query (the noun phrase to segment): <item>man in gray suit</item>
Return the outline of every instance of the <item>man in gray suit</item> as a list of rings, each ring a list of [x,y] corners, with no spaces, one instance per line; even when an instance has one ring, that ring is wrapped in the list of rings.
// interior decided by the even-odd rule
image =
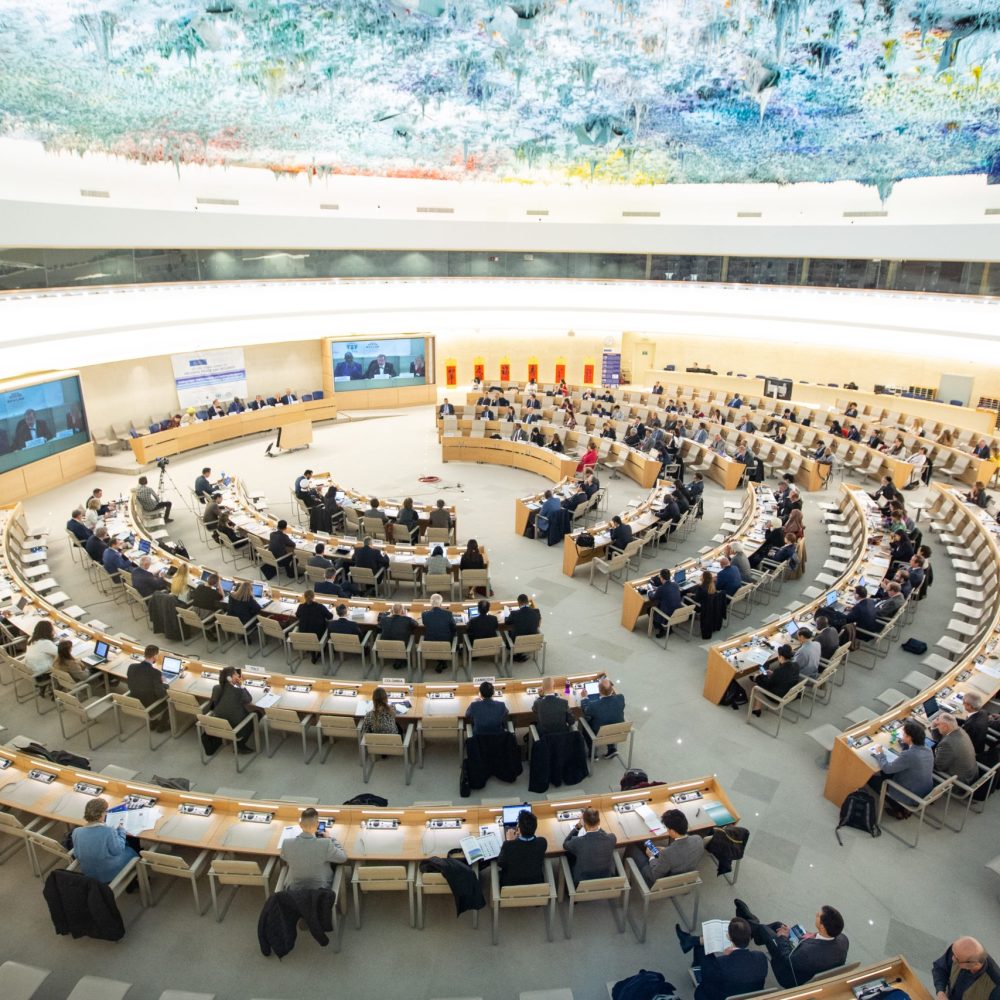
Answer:
[[[651,885],[658,879],[669,875],[685,873],[697,870],[704,856],[704,840],[698,835],[688,835],[688,819],[680,809],[669,809],[660,818],[667,830],[668,845],[656,849],[656,853],[649,849],[635,845],[630,849],[630,855],[636,863],[647,884]]]
[[[949,776],[955,775],[964,784],[971,784],[980,776],[974,747],[968,734],[959,727],[957,718],[943,710],[935,721],[934,727],[940,735],[940,739],[934,751],[934,770]]]
[[[615,875],[615,867],[613,857],[616,841],[616,836],[600,829],[600,815],[597,809],[587,808],[582,811],[580,819],[565,839],[563,849],[569,857],[570,864],[576,884],[584,880],[609,877]]]
[[[300,819],[301,833],[296,837],[285,841],[281,849],[281,858],[288,866],[288,874],[285,885],[286,890],[305,890],[330,889],[334,874],[333,865],[347,862],[347,855],[340,843],[332,836],[318,835],[319,816],[315,808],[309,807],[302,812]]]

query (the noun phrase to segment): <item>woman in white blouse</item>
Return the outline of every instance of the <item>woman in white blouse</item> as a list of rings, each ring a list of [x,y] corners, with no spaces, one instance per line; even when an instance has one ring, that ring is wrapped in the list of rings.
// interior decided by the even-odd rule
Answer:
[[[87,503],[84,518],[84,524],[90,531],[94,531],[98,524],[100,519],[99,511],[100,501],[96,498],[92,497]]]
[[[46,619],[37,622],[32,635],[28,642],[24,658],[25,665],[35,677],[36,683],[43,682],[48,679],[52,666],[58,654],[58,649],[55,642],[55,633],[53,624],[50,620]]]

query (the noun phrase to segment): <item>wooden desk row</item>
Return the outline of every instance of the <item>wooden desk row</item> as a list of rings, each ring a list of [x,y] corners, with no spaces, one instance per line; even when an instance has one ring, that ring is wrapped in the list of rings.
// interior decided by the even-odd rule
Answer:
[[[366,512],[370,510],[370,501],[376,494],[361,492],[335,483],[329,472],[315,472],[311,478],[312,487],[324,497],[329,487],[336,486],[338,503],[346,511],[350,509],[356,512],[360,518],[367,516]],[[419,526],[423,529],[429,525],[431,513],[437,509],[436,504],[413,501],[412,508],[417,515]],[[402,507],[402,500],[379,497],[379,506],[391,523],[396,520]],[[240,499],[247,513],[253,513],[258,510],[244,485],[240,490]],[[448,513],[457,538],[457,511],[454,505],[447,505],[443,508]],[[234,478],[234,485],[240,482]]]
[[[531,517],[544,501],[544,494],[547,490],[540,490],[532,495],[515,498],[515,520],[514,531],[517,536],[523,537],[530,521]],[[575,473],[565,477],[550,487],[552,494],[561,500],[572,496],[576,491],[576,482]]]
[[[934,684],[876,718],[847,730],[835,740],[823,794],[838,807],[848,793],[862,786],[878,768],[871,755],[876,746],[887,747],[904,720],[910,717],[927,724],[922,706],[931,696],[955,710],[959,718],[965,714],[960,709],[963,693],[970,691],[979,695],[985,702],[996,697],[1000,689],[1000,589],[994,588],[991,602],[983,610],[981,638],[973,638],[964,656],[959,656],[952,669],[938,677]],[[996,523],[986,512],[964,502],[959,493],[935,483],[936,506],[950,511],[953,507],[964,510],[968,516],[968,522],[976,525],[981,536],[985,536],[989,552],[988,561],[994,567],[1000,565],[1000,546],[997,542]]]
[[[611,522],[610,518],[587,529],[576,529],[564,537],[563,548],[563,573],[571,578],[579,567],[588,565],[594,558],[605,558],[610,541]],[[632,502],[618,514],[624,523],[631,527],[634,538],[643,531],[659,523],[656,511],[662,508],[668,497],[674,493],[674,486],[661,480],[650,491],[645,498]],[[594,537],[594,545],[584,546],[578,545],[578,538],[584,530]]]
[[[762,627],[733,637],[709,648],[703,696],[712,703],[719,704],[731,681],[747,675],[758,669],[760,656],[773,653],[778,633],[782,633],[786,624],[794,619],[798,622],[810,621],[823,602],[825,593],[834,590],[840,591],[840,600],[844,601],[862,573],[870,580],[881,580],[888,568],[888,545],[876,550],[872,543],[881,530],[877,507],[861,488],[845,485],[841,489],[842,508],[852,535],[851,548],[854,556],[824,594],[792,613],[786,613],[777,620]]]
[[[470,437],[470,431],[462,430],[459,435],[442,435],[442,461],[469,461],[520,468],[544,476],[554,482],[575,474],[579,458],[555,453],[549,449],[524,442],[514,442],[509,439],[513,424],[497,422],[495,427],[488,426],[484,437]],[[610,455],[617,459],[625,456],[625,463],[620,471],[644,488],[649,488],[656,482],[661,466],[659,460],[618,442],[610,444]],[[572,431],[553,425],[540,425],[546,433],[558,432],[567,449],[579,447],[581,453],[592,435],[583,430]],[[494,433],[505,434],[506,438],[494,439],[489,436]]]
[[[173,790],[135,781],[121,781],[83,770],[55,765],[9,748],[0,749],[0,806],[73,826],[82,825],[84,808],[91,795],[77,785],[94,785],[113,807],[124,803],[129,795],[154,800],[153,825],[138,834],[144,842],[247,855],[277,855],[287,827],[296,826],[304,806],[258,799],[243,801],[221,796]],[[453,807],[362,807],[323,805],[315,807],[352,860],[416,861],[448,854],[465,836],[478,835],[484,827],[502,834],[499,819],[501,807],[470,804]],[[707,833],[740,817],[714,775],[635,791],[594,796],[584,793],[568,801],[534,801],[531,808],[539,820],[538,835],[547,838],[549,855],[561,855],[563,842],[584,808],[594,807],[602,814],[602,828],[615,834],[620,844],[642,842],[651,836],[650,829],[632,806],[646,803],[657,815],[669,808],[680,808],[689,818],[692,832]],[[672,796],[700,791],[701,799],[674,804]],[[460,827],[440,828],[440,820],[460,820]],[[521,793],[510,790],[511,805],[522,801]],[[724,822],[717,825],[712,814]]]
[[[235,480],[224,489],[221,504],[225,509],[238,512],[230,519],[235,528],[266,546],[270,535],[276,529],[278,518],[257,509],[240,480]],[[331,560],[344,560],[353,558],[355,551],[363,546],[363,539],[345,535],[333,535],[322,532],[315,532],[289,525],[287,535],[295,542],[297,562],[303,567],[314,554],[316,544],[322,542],[327,550],[325,554]],[[430,553],[437,544],[442,545],[451,564],[453,575],[458,578],[460,559],[465,547],[451,546],[442,543],[427,543],[416,545],[395,544],[379,539],[372,539],[372,547],[384,552],[392,563],[420,566],[425,566]],[[479,547],[487,566],[489,562],[488,552],[484,545]],[[133,508],[133,521],[141,526],[141,518],[136,516],[139,512]]]
[[[286,406],[269,407],[261,410],[250,410],[151,434],[142,434],[130,441],[137,462],[144,465],[162,457],[173,455],[208,445],[220,443],[248,435],[265,432],[288,425],[305,421],[313,422],[336,418],[336,406],[332,396],[326,396],[322,399],[296,403]]]
[[[705,569],[717,572],[719,568],[718,561],[726,546],[736,541],[745,542],[756,548],[763,540],[768,520],[774,515],[775,507],[772,491],[767,487],[748,484],[745,490],[742,506],[738,515],[738,520],[726,534],[725,539],[714,548],[696,557],[683,560],[671,569],[671,574],[680,569],[686,569],[689,578]],[[640,617],[649,614],[651,603],[645,591],[652,573],[624,583],[621,625],[630,631],[634,630]]]

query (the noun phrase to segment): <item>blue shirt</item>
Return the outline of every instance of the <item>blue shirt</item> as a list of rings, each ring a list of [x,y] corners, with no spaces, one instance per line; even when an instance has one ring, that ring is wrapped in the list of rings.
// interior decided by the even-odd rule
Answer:
[[[730,597],[734,596],[743,584],[742,577],[738,568],[733,563],[718,572],[716,581],[718,589],[724,592]]]
[[[77,828],[72,833],[73,852],[84,875],[108,884],[133,859],[138,856],[135,851],[126,846],[124,830],[119,828],[113,829],[102,824]]]

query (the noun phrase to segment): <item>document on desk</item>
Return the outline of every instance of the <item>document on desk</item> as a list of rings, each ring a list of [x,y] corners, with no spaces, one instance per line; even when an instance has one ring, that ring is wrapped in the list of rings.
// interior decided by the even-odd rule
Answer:
[[[163,815],[163,810],[158,806],[136,809],[128,809],[123,805],[108,808],[104,824],[113,829],[117,829],[120,825],[128,836],[136,836],[143,831],[153,828]]]
[[[499,856],[501,845],[498,835],[492,831],[478,837],[472,836],[463,838],[460,842],[460,846],[464,853],[467,863],[472,864],[479,861],[489,861]]]
[[[705,954],[718,954],[733,946],[728,933],[728,920],[714,919],[702,923],[702,937]]]
[[[976,670],[981,673],[996,679],[1000,679],[1000,660],[991,658],[976,666]]]
[[[740,658],[746,663],[760,666],[767,662],[771,658],[772,654],[771,650],[765,648],[757,647],[740,652]]]
[[[265,709],[273,706],[279,702],[281,696],[273,692],[269,692],[264,694],[255,702],[256,706]]]
[[[655,836],[661,836],[666,834],[666,829],[655,812],[647,804],[642,804],[635,807],[634,811],[646,824],[651,834]]]
[[[296,838],[302,832],[300,826],[296,825],[286,825],[283,829],[279,839],[278,848],[280,849],[286,841]]]

